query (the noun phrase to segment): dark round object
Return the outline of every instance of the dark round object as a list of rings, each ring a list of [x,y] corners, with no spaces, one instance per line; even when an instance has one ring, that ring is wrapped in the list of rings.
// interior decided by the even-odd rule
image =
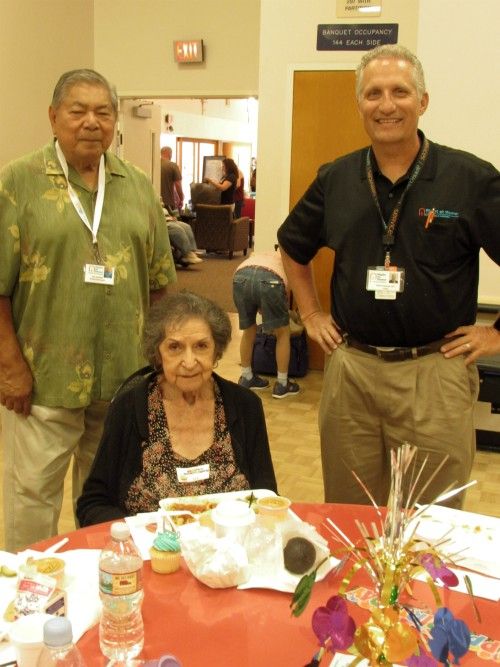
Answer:
[[[284,549],[284,564],[286,569],[290,572],[296,574],[303,574],[309,570],[314,564],[316,557],[316,550],[314,545],[308,539],[301,537],[292,537],[287,543]]]

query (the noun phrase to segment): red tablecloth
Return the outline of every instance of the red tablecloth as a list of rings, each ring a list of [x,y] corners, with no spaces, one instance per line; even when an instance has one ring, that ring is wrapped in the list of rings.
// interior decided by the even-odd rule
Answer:
[[[290,614],[290,594],[267,590],[210,589],[193,578],[183,563],[179,571],[170,575],[153,574],[148,561],[144,568],[144,591],[143,615],[145,626],[145,644],[142,657],[149,659],[168,653],[176,655],[186,667],[301,667],[309,662],[317,648],[316,640],[311,628],[311,617],[315,608],[323,604],[338,591],[339,581],[334,575],[315,585],[311,602],[301,617],[293,618]],[[467,596],[449,590],[442,593],[445,605],[451,609],[455,616],[464,619],[473,633],[482,636],[480,651],[496,651],[495,660],[500,663],[500,642],[486,643],[485,636],[500,639],[500,613],[499,604],[478,598],[477,603],[482,619],[480,624],[474,617],[471,603]],[[292,509],[303,519],[319,528],[328,516],[352,539],[359,535],[353,521],[354,517],[366,522],[375,519],[373,508],[360,506],[295,503]],[[69,541],[63,550],[79,548],[102,548],[109,533],[109,524],[101,524],[69,533]],[[106,659],[100,654],[97,625],[82,637],[79,644],[89,667],[107,665]],[[350,613],[358,623],[366,619],[368,612],[354,604],[349,604]],[[475,651],[467,654],[461,661],[462,665],[485,665]],[[360,572],[350,588],[358,587],[362,591],[368,580]],[[434,609],[433,603],[426,586],[422,585],[417,592]],[[45,548],[60,538],[54,538],[33,546]],[[325,658],[321,665],[329,665],[331,657]],[[322,535],[329,536],[322,528]]]

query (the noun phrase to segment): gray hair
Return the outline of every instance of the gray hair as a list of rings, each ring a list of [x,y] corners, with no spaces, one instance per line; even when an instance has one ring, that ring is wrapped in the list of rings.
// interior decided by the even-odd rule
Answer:
[[[356,70],[356,95],[359,101],[362,91],[362,79],[365,69],[369,63],[376,59],[383,58],[390,58],[403,60],[411,64],[413,68],[413,80],[420,100],[426,91],[424,73],[420,60],[407,48],[398,44],[392,44],[390,45],[381,45],[371,50],[364,54]]]
[[[156,368],[161,368],[161,360],[159,352],[159,347],[165,338],[167,332],[173,330],[189,319],[195,318],[203,320],[209,326],[215,345],[215,355],[214,362],[221,358],[231,339],[231,322],[225,311],[214,302],[193,292],[183,291],[165,297],[152,305],[145,328],[143,338],[143,352],[150,365]]]
[[[109,83],[102,75],[95,71],[90,69],[77,69],[63,73],[59,79],[55,87],[52,98],[51,105],[54,108],[58,108],[65,98],[71,88],[75,85],[81,83],[85,83],[96,86],[100,86],[106,89],[110,97],[111,105],[116,116],[118,112],[118,100],[116,88]]]

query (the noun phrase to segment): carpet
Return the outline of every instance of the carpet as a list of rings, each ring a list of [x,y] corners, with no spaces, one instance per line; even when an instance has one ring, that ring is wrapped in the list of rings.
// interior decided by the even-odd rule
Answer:
[[[232,297],[232,281],[233,275],[240,263],[247,258],[241,252],[229,260],[226,254],[209,253],[203,256],[203,262],[183,268],[177,268],[177,282],[173,285],[168,287],[168,292],[173,293],[185,289],[197,293],[214,301],[227,312],[237,312]]]

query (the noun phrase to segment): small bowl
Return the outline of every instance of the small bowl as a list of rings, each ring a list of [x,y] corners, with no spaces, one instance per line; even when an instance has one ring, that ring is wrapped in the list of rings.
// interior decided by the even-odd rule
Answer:
[[[291,502],[288,498],[281,496],[265,496],[267,497],[257,498],[256,507],[260,523],[266,526],[273,527],[276,523],[285,521],[288,517],[288,512]]]
[[[65,573],[65,560],[51,556],[32,560],[31,563],[39,573],[55,578],[59,589],[63,588]]]

